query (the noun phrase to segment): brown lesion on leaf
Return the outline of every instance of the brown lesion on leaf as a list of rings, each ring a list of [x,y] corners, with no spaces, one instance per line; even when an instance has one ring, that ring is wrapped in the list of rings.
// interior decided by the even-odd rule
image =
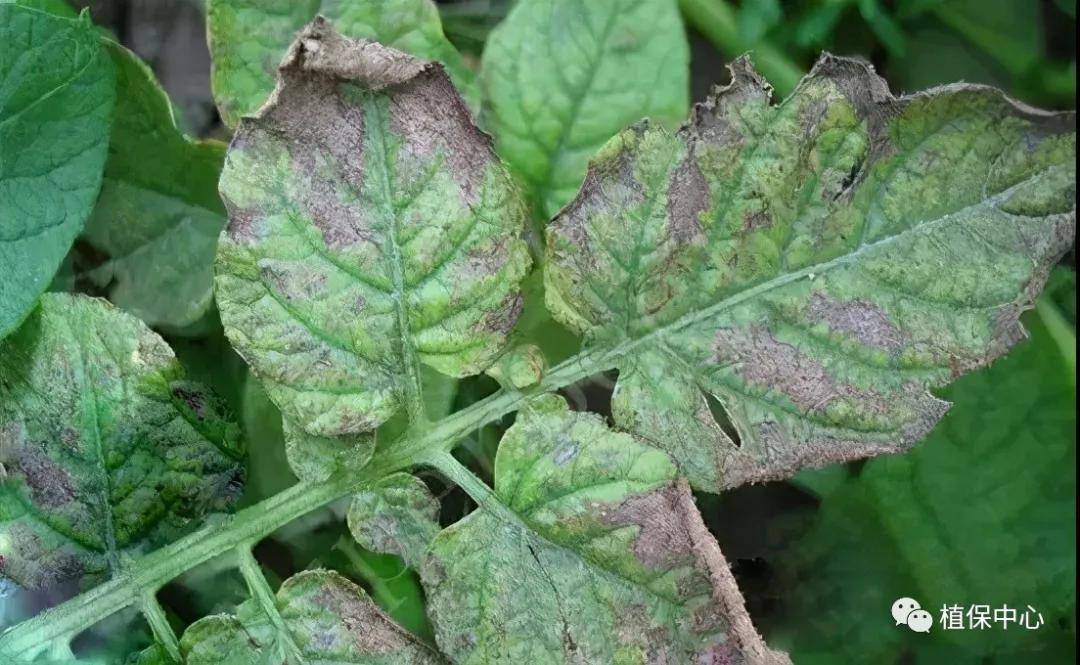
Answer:
[[[825,323],[831,331],[841,333],[864,345],[887,352],[898,352],[904,347],[904,338],[902,333],[889,316],[879,305],[870,301],[862,300],[840,301],[821,291],[815,291],[811,296],[807,314],[813,322]]]
[[[839,396],[835,380],[821,363],[807,356],[795,346],[777,340],[769,330],[759,324],[745,328],[719,328],[714,337],[712,362],[717,365],[736,365],[738,374],[749,384],[768,390],[774,390],[786,396],[803,412],[812,412],[821,410],[833,399]]]
[[[686,571],[676,585],[684,601],[703,596],[708,599],[692,611],[690,628],[702,641],[692,662],[709,663],[744,663],[766,665],[790,663],[785,654],[769,650],[753,626],[735,581],[717,544],[702,522],[685,479],[681,478],[661,488],[631,497],[618,506],[602,512],[604,524],[637,527],[638,531],[633,547],[634,558],[649,570],[667,571],[681,569]],[[656,626],[642,608],[633,605],[627,612],[624,625],[632,630],[619,630],[620,643],[643,644],[652,649],[661,649],[667,640],[666,634]],[[676,662],[667,659],[686,656],[660,651],[651,662]]]
[[[708,185],[692,152],[679,165],[671,175],[668,189],[667,210],[670,232],[677,242],[688,243],[701,240],[703,230],[700,215],[710,209],[710,193]]]
[[[279,66],[279,74],[284,78],[290,76],[321,75],[340,80],[356,81],[371,90],[379,90],[391,86],[406,83],[428,67],[429,63],[399,51],[368,40],[354,40],[337,33],[324,16],[318,16],[302,29]]]
[[[255,211],[235,204],[225,193],[221,191],[221,197],[227,211],[229,221],[226,230],[228,238],[234,242],[246,244],[256,240],[255,228],[257,215]]]
[[[21,476],[30,493],[34,505],[44,508],[55,508],[69,504],[78,500],[78,493],[70,474],[59,464],[55,462],[35,443],[27,441],[17,447],[0,451],[0,464],[5,470],[8,478]]]
[[[743,137],[730,123],[729,116],[738,118],[740,108],[748,103],[755,102],[768,104],[772,98],[772,86],[754,69],[749,56],[744,55],[727,65],[731,78],[727,85],[714,87],[710,95],[702,102],[695,103],[688,121],[680,130],[679,134],[690,139],[718,145],[737,144],[743,142]]]
[[[742,232],[749,233],[768,228],[772,225],[772,219],[768,213],[763,210],[755,210],[746,212],[743,216],[743,221]]]
[[[474,331],[481,334],[495,332],[501,335],[506,334],[511,330],[522,312],[524,304],[524,297],[516,293],[510,293],[503,301],[499,308],[490,312],[479,322],[474,327]]]
[[[97,560],[102,566],[97,569],[90,565],[91,559],[80,557],[70,550],[48,543],[24,523],[10,523],[6,531],[9,547],[0,558],[0,574],[13,580],[24,588],[38,590],[55,590],[66,585],[75,586],[75,580],[93,581],[106,570],[103,558]],[[71,588],[71,595],[77,594],[77,589]]]
[[[174,386],[171,390],[173,397],[178,400],[188,408],[200,421],[205,420],[208,415],[208,407],[205,394],[191,389],[184,386]]]
[[[678,521],[672,519],[675,503],[674,486],[634,495],[616,507],[604,511],[602,519],[605,524],[616,526],[634,525],[639,529],[633,548],[634,557],[645,567],[654,570],[668,570],[687,563],[691,553],[689,536]]]
[[[367,656],[390,655],[407,650],[414,652],[409,662],[426,663],[436,663],[441,662],[428,648],[379,609],[361,589],[339,574],[326,570],[313,570],[299,573],[285,583],[291,586],[313,584],[318,584],[318,590],[309,598],[300,598],[297,605],[305,605],[309,603],[327,615],[334,617],[336,625],[322,622],[304,622],[312,631],[309,649],[318,653],[321,644],[323,649],[335,644],[342,638],[351,639],[357,653]],[[283,611],[283,615],[289,614],[287,606]],[[325,628],[325,634],[317,632]]]
[[[887,403],[905,410],[908,418],[897,425],[894,431],[870,435],[854,431],[771,420],[750,425],[755,445],[751,448],[721,451],[718,455],[719,485],[721,489],[734,488],[745,484],[787,479],[804,469],[818,468],[881,455],[903,453],[923,439],[943,417],[951,404],[935,397],[918,384],[908,384]]]
[[[892,95],[885,80],[875,72],[873,65],[861,59],[835,56],[829,53],[823,53],[800,86],[806,85],[816,79],[825,79],[832,83],[852,105],[859,117],[866,121],[870,139],[871,161],[875,161],[891,144],[887,134],[887,123],[902,110],[903,102]]]
[[[799,470],[887,453],[901,452],[923,438],[943,416],[948,404],[934,397],[920,384],[908,383],[887,393],[858,387],[835,379],[821,362],[808,356],[797,347],[781,342],[761,325],[743,329],[720,328],[714,343],[714,363],[731,366],[745,384],[788,397],[798,410],[799,414],[790,414],[778,405],[773,416],[781,420],[743,423],[749,438],[742,448],[720,451],[718,464],[722,487],[732,487],[747,482],[785,478]],[[844,422],[832,422],[828,410],[833,404],[849,415]]]
[[[406,160],[416,164],[427,163],[438,159],[445,160],[444,168],[454,179],[461,191],[463,205],[472,207],[480,204],[488,165],[496,160],[491,137],[477,128],[468,109],[440,64],[431,63],[413,79],[399,85],[390,90],[390,130],[403,139],[402,154]]]

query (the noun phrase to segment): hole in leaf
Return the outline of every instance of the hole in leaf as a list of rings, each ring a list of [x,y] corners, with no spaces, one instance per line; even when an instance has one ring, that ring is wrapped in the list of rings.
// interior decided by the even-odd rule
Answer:
[[[117,654],[127,654],[142,650],[152,644],[154,640],[149,626],[135,607],[128,607],[103,619],[73,638],[69,647],[78,661],[115,662]]]
[[[609,370],[585,378],[558,391],[566,399],[572,410],[595,413],[604,417],[610,422],[611,418],[611,400],[618,377],[618,370]]]
[[[737,430],[730,418],[726,409],[720,401],[711,393],[705,390],[700,390],[707,404],[713,420],[737,447],[741,447],[741,439]]]
[[[863,458],[846,463],[846,471],[851,478],[856,478],[860,476],[869,458]]]
[[[174,627],[178,635],[189,625],[200,618],[219,612],[224,607],[233,607],[250,597],[242,576],[235,566],[235,556],[227,552],[195,567],[162,587],[157,595],[159,602],[172,618],[178,619],[181,625]]]
[[[833,197],[834,202],[846,193],[854,184],[858,177],[864,163],[860,160],[853,165],[850,171],[844,179],[838,192]]]
[[[318,562],[320,567],[334,570],[363,588],[376,604],[407,630],[429,643],[434,645],[434,634],[425,612],[426,597],[416,572],[399,556],[374,552],[362,547],[346,533]]]

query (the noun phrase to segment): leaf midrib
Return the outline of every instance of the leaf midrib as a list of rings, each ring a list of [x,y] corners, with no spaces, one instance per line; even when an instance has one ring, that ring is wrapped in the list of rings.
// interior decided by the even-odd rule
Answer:
[[[380,168],[372,169],[378,173],[379,185],[382,191],[383,208],[382,212],[387,228],[386,236],[390,251],[388,264],[393,286],[391,297],[395,307],[401,356],[405,377],[403,388],[405,405],[409,421],[409,428],[421,427],[426,421],[417,354],[410,335],[409,313],[406,301],[408,290],[403,265],[402,251],[398,241],[400,217],[394,203],[394,191],[389,172],[391,160],[390,150],[386,138],[388,120],[385,116],[386,110],[379,99],[368,96],[365,101],[365,116],[375,116],[377,122],[369,123],[365,119],[366,129],[381,153]]]
[[[93,439],[94,452],[96,459],[96,469],[99,473],[102,488],[99,494],[104,518],[105,556],[108,563],[111,575],[115,575],[120,569],[112,502],[111,503],[112,485],[104,454],[96,388],[83,350],[87,346],[79,341],[75,354],[78,359],[86,394],[92,411]],[[80,336],[66,317],[59,317],[73,340],[79,340]],[[104,349],[109,350],[103,339],[98,339]],[[91,325],[88,330],[96,335],[96,329]]]

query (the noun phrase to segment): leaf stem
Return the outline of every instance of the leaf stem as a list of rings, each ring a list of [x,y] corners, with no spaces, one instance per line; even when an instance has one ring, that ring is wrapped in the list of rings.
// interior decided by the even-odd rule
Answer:
[[[460,488],[482,509],[498,512],[505,510],[505,506],[497,499],[492,489],[448,452],[445,452],[431,457],[428,463],[448,479]]]
[[[254,557],[248,545],[242,545],[235,549],[238,567],[248,587],[249,591],[263,613],[273,626],[278,635],[277,643],[286,650],[285,658],[287,663],[301,663],[302,659],[300,649],[296,644],[278,609],[273,591],[270,587],[257,561]]]
[[[157,599],[155,591],[148,591],[143,594],[141,605],[141,610],[149,625],[156,640],[166,651],[172,660],[178,663],[183,663],[179,646],[179,641],[168,620],[165,611]]]
[[[725,0],[679,0],[679,4],[686,21],[708,39],[719,50],[725,55],[732,58],[747,52],[751,52],[753,63],[780,95],[786,95],[794,89],[805,73],[803,69],[784,55],[779,49],[764,41],[752,42],[744,38],[738,28],[735,12]]]

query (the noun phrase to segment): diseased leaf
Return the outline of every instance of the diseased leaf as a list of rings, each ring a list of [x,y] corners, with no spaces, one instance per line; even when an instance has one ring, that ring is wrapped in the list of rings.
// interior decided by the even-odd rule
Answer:
[[[519,390],[538,384],[542,379],[547,367],[546,359],[542,351],[538,346],[531,344],[520,344],[501,356],[494,365],[487,370],[487,374],[508,388]]]
[[[336,472],[347,469],[359,469],[369,460],[374,450],[375,436],[369,433],[335,437],[313,435],[283,417],[282,422],[286,456],[289,465],[298,478],[306,482],[315,483],[325,481]]]
[[[154,326],[183,327],[197,322],[212,305],[212,267],[217,238],[225,224],[225,211],[216,191],[226,146],[216,141],[196,141],[179,132],[168,97],[156,81],[151,70],[127,49],[106,39],[105,46],[117,72],[117,107],[100,196],[83,234],[87,241],[110,258],[90,276],[108,287],[110,300]]]
[[[696,487],[713,491],[751,481],[786,477],[801,468],[907,449],[931,430],[948,406],[927,392],[993,360],[1025,334],[1017,319],[1041,288],[1051,265],[1072,245],[1075,227],[1075,120],[1072,114],[1048,114],[1017,104],[990,88],[957,85],[896,99],[867,65],[826,55],[783,104],[770,105],[769,89],[743,58],[732,65],[733,82],[697,107],[688,124],[676,134],[641,123],[612,140],[593,164],[581,193],[548,228],[547,302],[558,319],[587,336],[587,343],[621,371],[612,406],[615,422],[669,450]],[[738,443],[724,430],[731,421]]]
[[[268,98],[274,87],[276,69],[297,32],[317,15],[326,16],[345,36],[376,41],[420,58],[441,61],[458,88],[475,109],[478,96],[474,75],[456,49],[444,36],[437,8],[432,0],[216,0],[208,0],[207,12],[209,42],[212,59],[212,85],[215,99],[225,124],[235,128],[243,116],[254,114]]]
[[[491,35],[483,53],[482,74],[486,126],[495,134],[498,151],[526,184],[543,221],[554,215],[576,192],[585,173],[587,162],[606,141],[626,126],[646,116],[674,124],[685,118],[688,102],[689,50],[676,3],[668,0],[520,0]]]
[[[242,121],[226,160],[221,186],[231,221],[219,244],[216,275],[217,299],[228,338],[251,366],[286,419],[310,435],[321,437],[353,436],[377,427],[403,405],[415,427],[426,419],[421,365],[455,377],[479,373],[499,354],[521,305],[517,286],[531,262],[521,235],[525,217],[517,192],[440,68],[377,44],[343,38],[320,19],[305,29],[284,60],[278,91],[258,116]]]
[[[429,648],[395,623],[379,610],[362,589],[336,573],[324,570],[313,570],[299,573],[283,583],[276,595],[276,608],[304,662],[368,665],[416,665],[437,664],[445,662]],[[237,616],[217,615],[201,619],[190,626],[180,640],[185,665],[238,665],[283,662],[280,655],[281,639],[254,602],[242,604]]]
[[[610,431],[597,415],[570,412],[562,398],[550,395],[535,400],[505,435],[496,458],[494,498],[435,538],[422,571],[439,647],[456,663],[620,663],[789,662],[783,654],[769,651],[755,632],[722,554],[698,515],[686,482],[677,479],[675,466],[666,454],[627,434]]]
[[[915,662],[1067,662],[1051,654],[1075,652],[1075,476],[1076,398],[1073,374],[1041,317],[1042,305],[1024,317],[1032,336],[991,367],[961,379],[943,393],[955,405],[924,444],[907,454],[872,460],[857,475],[826,483],[822,476],[832,470],[803,474],[795,478],[821,495],[820,509],[808,532],[793,541],[787,539],[770,560],[785,591],[783,616],[792,618],[776,627],[776,633],[788,635],[798,663],[829,654],[835,659],[893,663],[903,650],[916,653]],[[1037,630],[940,630],[941,607],[972,604],[1007,605],[1023,613],[1029,603],[1043,614],[1046,624]],[[866,622],[865,618],[903,596],[916,598],[934,614],[935,625],[929,636],[896,630],[891,620]]]
[[[348,525],[351,533],[358,543],[368,549],[376,552],[401,556],[411,567],[417,567],[421,556],[434,536],[439,530],[438,519],[440,504],[421,480],[407,473],[395,473],[380,480],[371,487],[354,495],[348,514]]]
[[[100,185],[114,103],[114,68],[100,48],[97,34],[87,16],[72,20],[34,9],[0,3],[0,134],[0,339],[12,332],[29,313],[38,297],[45,291],[91,211]]]
[[[239,428],[225,417],[215,395],[186,379],[170,348],[141,322],[97,299],[48,293],[21,328],[0,344],[0,553],[0,573],[29,588],[47,588],[69,580],[88,586],[113,576],[129,558],[176,539],[210,512],[227,511],[241,494],[243,471]]]

